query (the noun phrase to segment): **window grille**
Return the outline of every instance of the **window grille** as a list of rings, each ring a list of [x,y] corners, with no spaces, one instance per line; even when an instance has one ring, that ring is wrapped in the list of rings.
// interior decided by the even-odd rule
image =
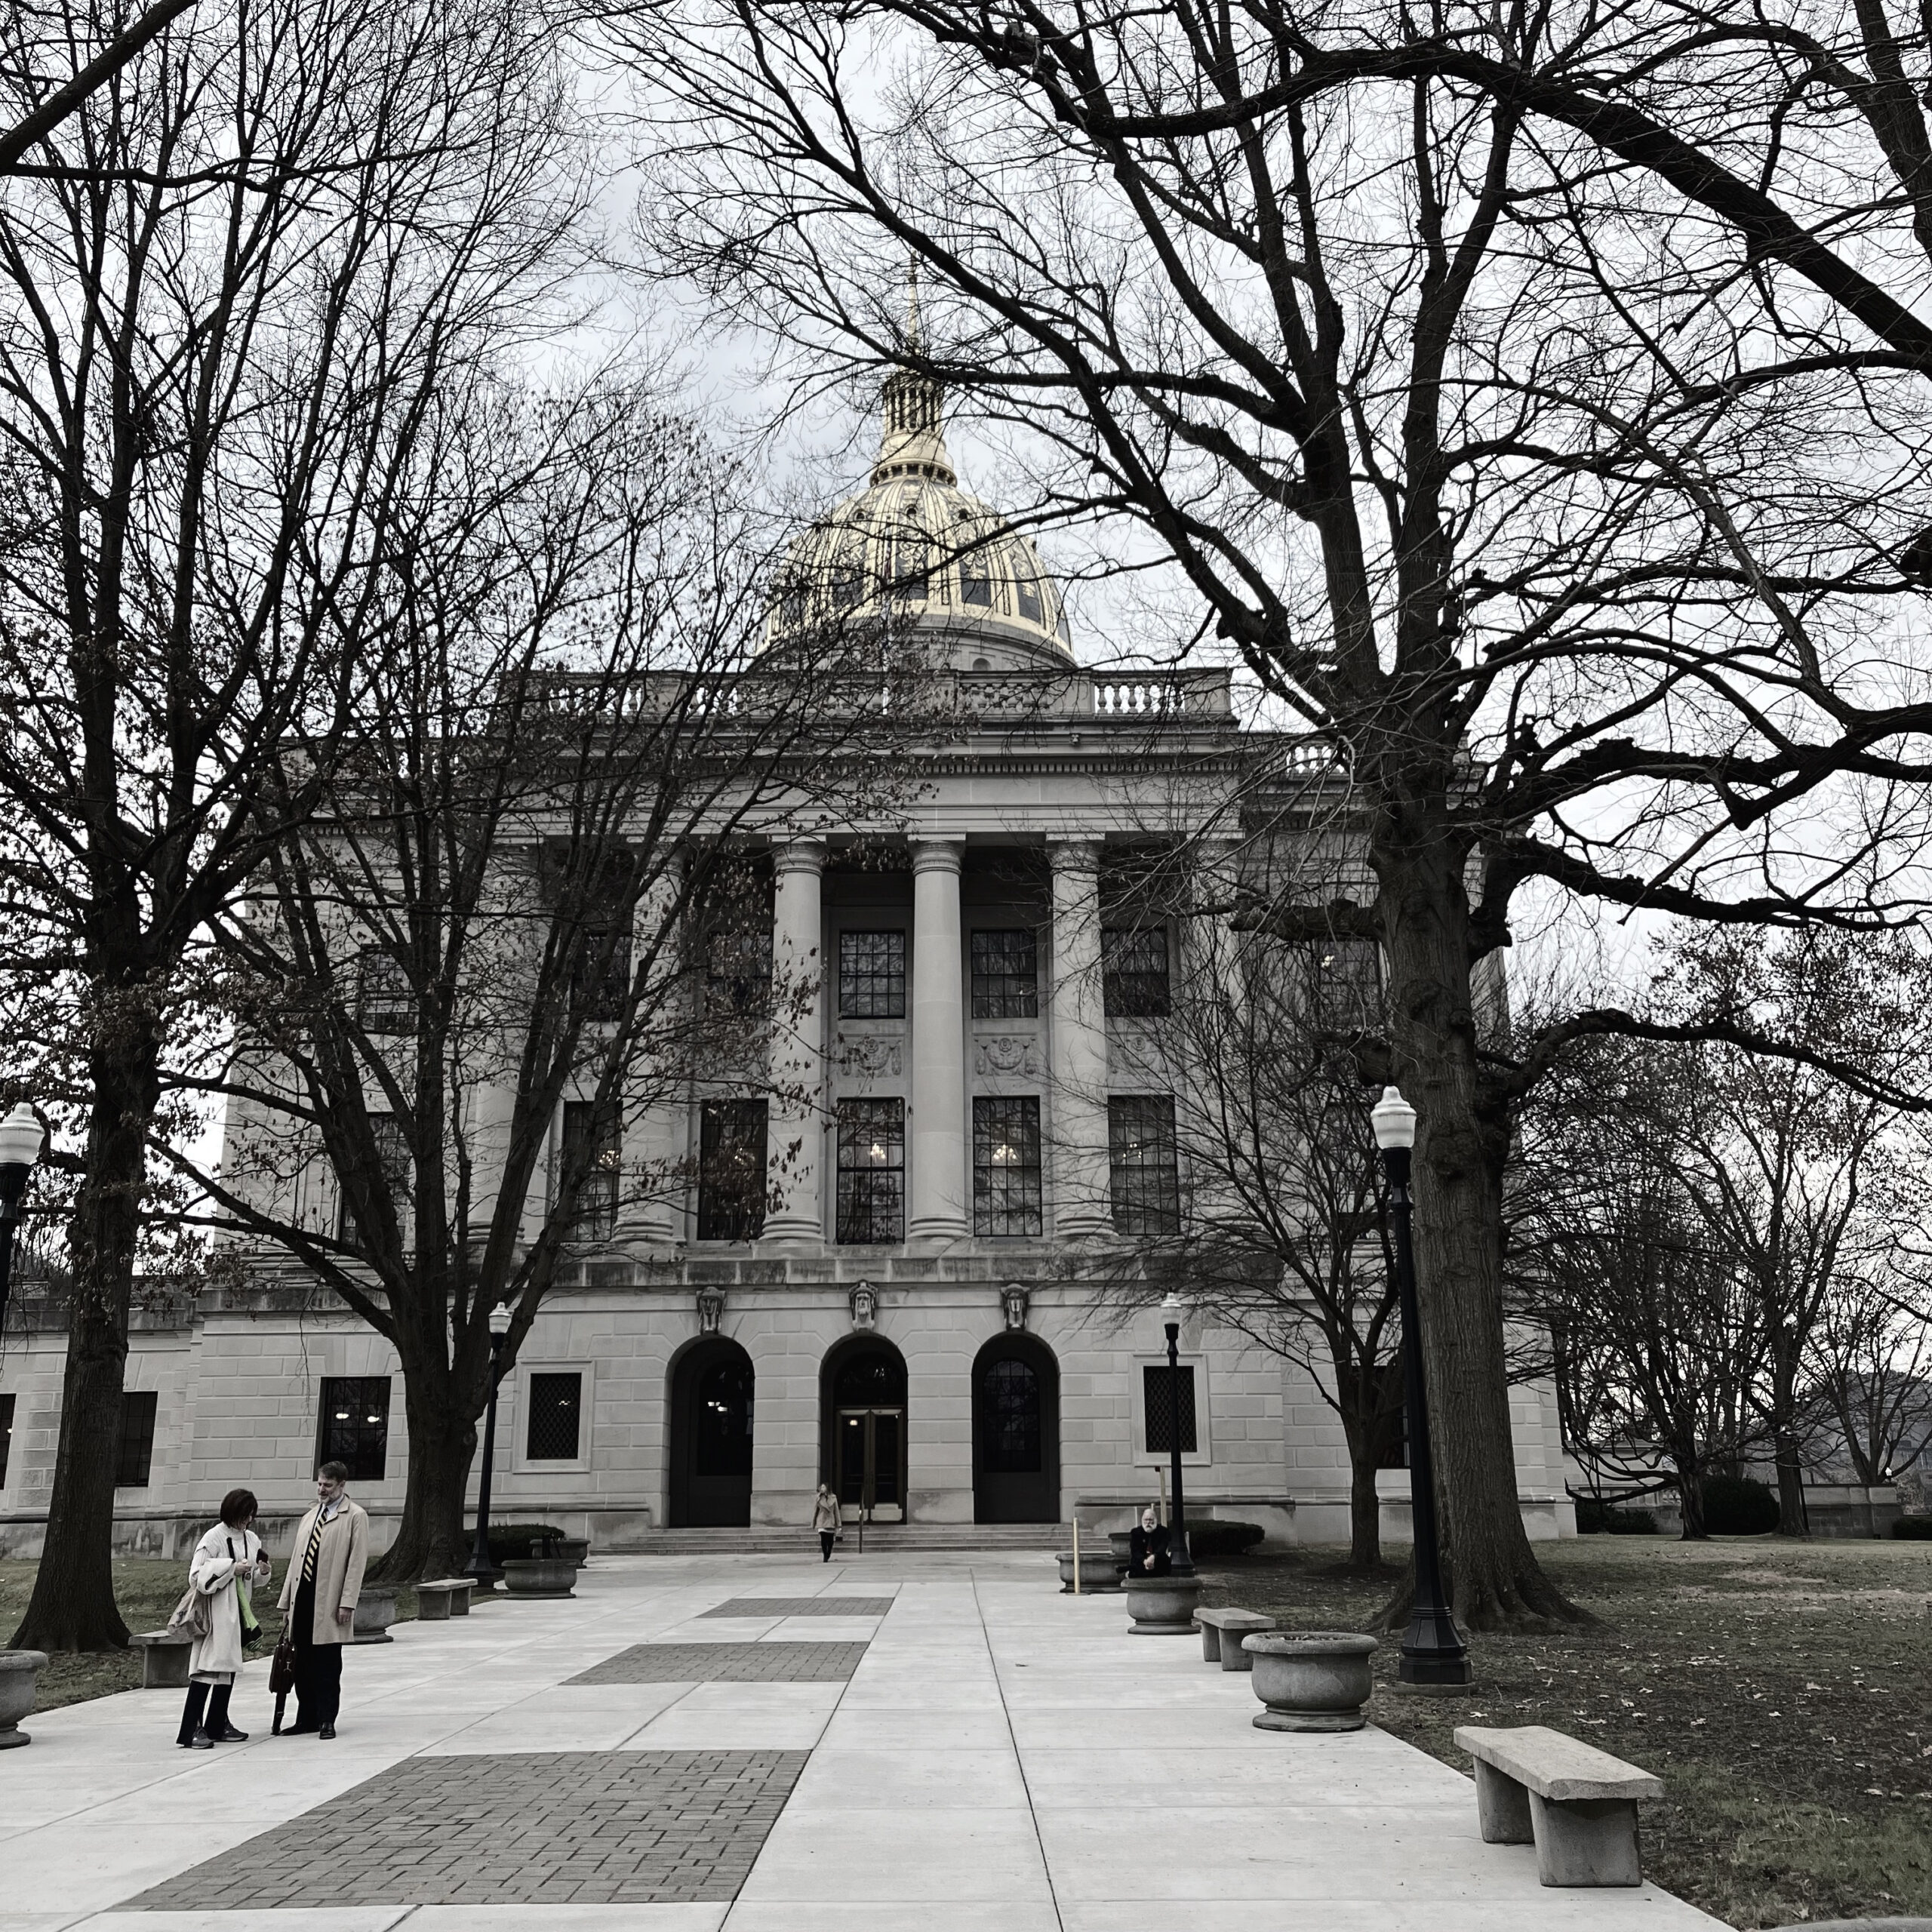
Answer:
[[[1036,1474],[1042,1469],[1042,1400],[1038,1375],[1028,1362],[1008,1358],[990,1364],[984,1376],[984,1438],[981,1449],[983,1466],[989,1473]]]
[[[386,1185],[397,1215],[405,1247],[409,1245],[412,1232],[411,1210],[413,1200],[414,1160],[407,1142],[405,1123],[398,1116],[386,1112],[372,1112],[368,1115],[377,1165]],[[338,1238],[347,1242],[357,1239],[356,1224],[345,1192],[340,1201]]]
[[[1111,1201],[1114,1227],[1124,1235],[1174,1236],[1180,1232],[1177,1155],[1173,1097],[1163,1096],[1110,1096],[1108,1103]]]
[[[565,1171],[581,1173],[571,1231],[574,1239],[608,1241],[615,1232],[621,1171],[621,1143],[619,1115],[615,1105],[575,1101],[565,1103],[563,1113],[561,1155]]]
[[[848,1098],[838,1103],[838,1164],[836,1239],[842,1244],[897,1243],[904,1239],[904,1103],[897,1098]]]
[[[903,1018],[906,1012],[906,934],[902,931],[845,931],[840,936],[839,1014],[842,1018]]]
[[[768,1004],[773,974],[773,937],[769,922],[754,930],[717,929],[707,934],[706,957],[707,1008],[714,1014],[750,1014],[761,1011]]]
[[[701,1240],[745,1241],[756,1239],[762,1230],[767,1184],[767,1106],[761,1099],[707,1101],[701,1109],[697,1237]]]
[[[1140,927],[1103,928],[1102,937],[1103,1008],[1106,1017],[1120,1018],[1165,1017],[1171,1011],[1168,936],[1164,924]]]
[[[414,1035],[417,1023],[417,1002],[406,970],[401,961],[380,947],[370,947],[361,952],[357,967],[356,1017],[363,1030],[373,1035]]]
[[[979,1097],[974,1100],[974,1232],[980,1237],[1038,1236],[1043,1231],[1039,1100],[1035,1097]]]
[[[117,1457],[116,1487],[146,1487],[149,1483],[158,1398],[155,1392],[123,1391]]]
[[[1038,1011],[1036,934],[1032,928],[975,930],[971,935],[971,1010],[975,1018],[1001,1019],[1037,1017]]]
[[[1173,1453],[1172,1372],[1166,1365],[1143,1365],[1143,1419],[1146,1452],[1152,1456]],[[1179,1369],[1180,1449],[1183,1454],[1195,1454],[1198,1449],[1195,1394],[1193,1365],[1183,1364]]]
[[[1353,1036],[1374,1030],[1380,1025],[1382,1011],[1381,962],[1379,946],[1373,940],[1346,939],[1320,943],[1308,949],[1310,1011],[1316,1027],[1323,1032]]]
[[[380,1481],[384,1478],[391,1384],[388,1377],[323,1378],[317,1462],[340,1461],[348,1467],[351,1481]]]
[[[525,1460],[531,1461],[575,1461],[580,1456],[582,1377],[577,1373],[532,1373],[528,1378],[528,1414],[526,1428]]]

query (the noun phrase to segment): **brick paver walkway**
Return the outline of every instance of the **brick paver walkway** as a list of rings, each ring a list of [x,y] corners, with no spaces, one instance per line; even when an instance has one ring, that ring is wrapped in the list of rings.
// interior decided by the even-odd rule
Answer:
[[[583,1752],[405,1759],[321,1808],[171,1878],[128,1903],[131,1909],[193,1909],[234,1888],[242,1873],[250,1897],[278,1908],[395,1905],[694,1903],[734,1898],[807,1761],[805,1751]]]
[[[665,1683],[685,1681],[700,1682],[823,1682],[848,1681],[868,1648],[861,1642],[803,1641],[757,1643],[655,1644],[630,1647],[565,1681],[572,1684]]]
[[[734,1598],[700,1613],[704,1618],[734,1618],[804,1617],[883,1617],[892,1609],[895,1599],[891,1597],[840,1598],[835,1597],[797,1597],[768,1598]]]

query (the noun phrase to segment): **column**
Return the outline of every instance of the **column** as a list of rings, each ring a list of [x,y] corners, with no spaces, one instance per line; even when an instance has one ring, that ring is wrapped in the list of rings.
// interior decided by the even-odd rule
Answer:
[[[703,995],[682,983],[682,934],[675,929],[677,903],[685,877],[685,855],[677,851],[666,856],[659,875],[641,897],[632,924],[633,959],[656,953],[639,1020],[643,1038],[624,1106],[623,1165],[625,1178],[617,1227],[619,1241],[658,1247],[672,1245],[683,1236],[682,1187],[672,1185],[686,1152],[689,1109],[689,1069],[681,1063],[692,1017],[687,1008]]]
[[[1091,1237],[1111,1231],[1106,1100],[1107,1064],[1101,973],[1098,843],[1088,841],[1054,841],[1051,843],[1052,902],[1049,1059],[1051,1072],[1054,1232],[1062,1238]]]
[[[956,1239],[969,1233],[966,1186],[964,1044],[960,888],[962,846],[955,841],[915,841],[912,846],[914,906],[912,969],[912,1060],[908,1152],[910,1166],[908,1235],[913,1239]]]
[[[824,846],[818,841],[801,840],[780,847],[775,857],[773,1001],[776,1016],[770,1057],[774,1092],[768,1106],[768,1176],[777,1207],[766,1217],[763,1232],[765,1240],[805,1247],[823,1241],[824,1226],[819,1178],[822,1144],[826,998],[821,903]]]

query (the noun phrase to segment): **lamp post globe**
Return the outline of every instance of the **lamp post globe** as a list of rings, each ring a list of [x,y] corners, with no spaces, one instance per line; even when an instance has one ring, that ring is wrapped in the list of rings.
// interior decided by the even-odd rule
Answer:
[[[502,1573],[494,1564],[489,1552],[489,1526],[498,1392],[502,1371],[501,1356],[503,1343],[512,1321],[508,1306],[500,1303],[491,1308],[487,1320],[490,1337],[491,1367],[482,1459],[479,1477],[474,1545],[465,1571],[479,1592],[493,1590]]]
[[[1171,1291],[1164,1298],[1161,1306],[1168,1360],[1170,1476],[1172,1505],[1169,1527],[1172,1574],[1189,1577],[1195,1575],[1186,1539],[1183,1491],[1180,1364],[1178,1359],[1178,1337],[1186,1309],[1177,1294]]]
[[[1371,1112],[1371,1122],[1388,1180],[1400,1304],[1414,1553],[1415,1585],[1411,1617],[1401,1644],[1398,1681],[1409,1690],[1445,1694],[1466,1690],[1474,1676],[1466,1646],[1456,1626],[1443,1588],[1426,1381],[1413,1253],[1411,1183],[1417,1114],[1395,1086],[1389,1085]]]
[[[20,1207],[32,1168],[40,1158],[47,1130],[30,1105],[23,1100],[0,1120],[0,1331],[3,1331],[10,1289],[12,1252]]]

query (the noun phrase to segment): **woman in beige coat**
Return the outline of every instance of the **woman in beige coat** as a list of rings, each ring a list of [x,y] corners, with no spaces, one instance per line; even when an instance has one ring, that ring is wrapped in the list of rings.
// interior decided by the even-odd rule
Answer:
[[[823,1561],[829,1562],[835,1541],[842,1529],[842,1516],[839,1500],[829,1486],[822,1481],[819,1487],[814,1507],[814,1527],[820,1536]]]
[[[251,1590],[269,1583],[272,1568],[252,1526],[258,1505],[253,1493],[239,1487],[223,1498],[219,1521],[200,1540],[191,1559],[189,1588],[208,1599],[208,1632],[195,1641],[190,1655],[190,1681],[177,1743],[192,1749],[208,1749],[219,1743],[245,1741],[247,1735],[229,1722],[229,1709],[233,1683],[244,1660],[245,1631],[260,1628],[251,1605]]]
[[[297,1530],[280,1600],[296,1649],[297,1720],[291,1733],[310,1733],[333,1740],[340,1706],[342,1648],[353,1640],[353,1621],[368,1562],[368,1515],[346,1495],[346,1466],[333,1460],[321,1466],[316,1477],[317,1505],[304,1515]]]

